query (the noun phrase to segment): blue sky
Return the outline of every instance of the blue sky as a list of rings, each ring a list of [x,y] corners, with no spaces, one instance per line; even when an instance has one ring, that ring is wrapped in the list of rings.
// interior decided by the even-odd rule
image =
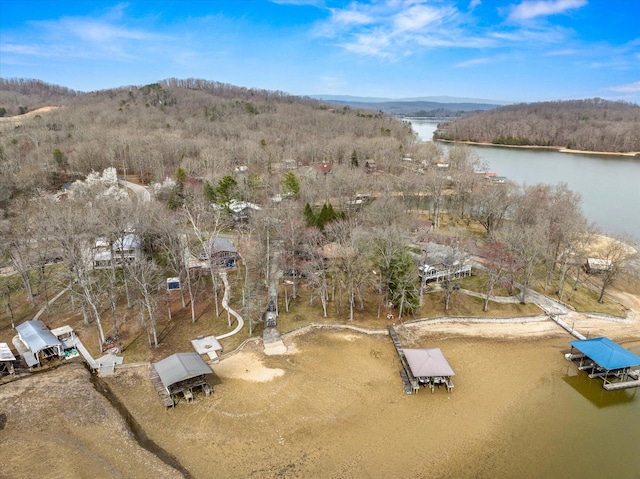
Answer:
[[[129,85],[141,85],[167,78],[202,78],[240,86],[281,91],[297,95],[325,94],[401,98],[445,95],[510,101],[534,101],[599,97],[640,103],[640,0],[380,0],[358,1],[316,0],[245,0],[175,1],[157,0],[122,2],[92,1],[0,0],[0,76],[7,78],[34,78],[84,91]]]

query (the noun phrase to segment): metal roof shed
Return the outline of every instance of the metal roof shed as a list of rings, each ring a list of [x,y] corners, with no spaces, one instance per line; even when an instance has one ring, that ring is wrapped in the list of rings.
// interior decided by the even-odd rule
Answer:
[[[197,353],[177,353],[153,364],[164,386],[167,388],[176,383],[188,379],[205,374],[210,374],[213,372]]]
[[[7,343],[0,343],[0,373],[6,372],[13,375],[14,371],[13,363],[17,360],[13,354]]]
[[[162,402],[168,407],[174,405],[176,396],[182,393],[187,400],[193,398],[193,389],[197,387],[201,387],[208,396],[212,390],[205,379],[205,375],[213,373],[211,369],[202,359],[198,353],[177,353],[151,365],[150,378],[160,397]]]
[[[57,339],[41,321],[37,320],[29,320],[17,326],[16,330],[20,339],[28,349],[28,353],[22,354],[29,367],[40,364],[40,356],[44,358],[55,356],[59,357],[64,355],[62,343]]]

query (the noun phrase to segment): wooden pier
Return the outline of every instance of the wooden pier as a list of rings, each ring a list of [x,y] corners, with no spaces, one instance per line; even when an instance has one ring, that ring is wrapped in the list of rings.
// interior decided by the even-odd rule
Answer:
[[[158,373],[153,364],[150,367],[150,379],[153,385],[157,392],[162,403],[166,407],[173,407],[175,404],[173,399],[168,393],[162,382]]]
[[[402,368],[400,373],[403,383],[403,387],[406,394],[418,393],[420,386],[418,380],[414,377],[406,359],[403,348],[400,342],[399,337],[393,326],[389,325],[388,328],[389,334],[393,342],[398,354]]]

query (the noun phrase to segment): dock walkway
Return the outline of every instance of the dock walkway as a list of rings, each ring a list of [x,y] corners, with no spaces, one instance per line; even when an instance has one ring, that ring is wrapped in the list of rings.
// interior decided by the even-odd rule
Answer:
[[[402,366],[400,373],[403,383],[403,387],[406,394],[418,393],[419,389],[419,381],[414,377],[406,359],[402,345],[401,345],[399,337],[394,327],[390,325],[388,328],[389,334],[396,349]]]
[[[174,401],[168,393],[162,382],[158,373],[153,364],[150,364],[150,379],[153,385],[157,392],[162,404],[166,407],[171,407],[175,406]]]

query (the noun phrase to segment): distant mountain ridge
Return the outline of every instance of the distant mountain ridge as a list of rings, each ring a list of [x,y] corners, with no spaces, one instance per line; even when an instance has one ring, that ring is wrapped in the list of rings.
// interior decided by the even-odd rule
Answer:
[[[314,95],[309,98],[325,101],[354,108],[358,108],[381,111],[390,114],[400,116],[425,117],[457,117],[469,112],[489,110],[509,103],[490,100],[444,96],[395,99],[331,95]]]
[[[463,103],[484,104],[498,106],[507,105],[513,103],[506,101],[461,97],[445,96],[431,96],[419,97],[399,98],[365,97],[346,95],[336,95],[316,94],[314,95],[307,95],[311,98],[328,101],[345,102],[371,103],[404,102],[428,102],[435,103],[456,104]]]

